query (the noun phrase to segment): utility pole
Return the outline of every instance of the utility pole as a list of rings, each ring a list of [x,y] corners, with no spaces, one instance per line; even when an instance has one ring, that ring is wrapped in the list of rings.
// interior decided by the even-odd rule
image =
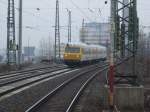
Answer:
[[[30,37],[28,37],[28,63],[30,63]]]
[[[67,9],[68,13],[68,42],[71,42],[71,28],[72,30],[71,26],[72,24],[71,17],[71,11]]]
[[[8,9],[7,24],[7,64],[10,65],[16,65],[16,52],[17,48],[16,44],[15,31],[15,13],[14,0],[8,0]]]
[[[85,20],[83,18],[82,23],[82,28],[84,28]]]
[[[114,85],[114,46],[115,32],[115,20],[116,16],[115,18],[116,6],[116,0],[111,0],[111,10],[110,8],[111,12],[110,10],[111,14],[111,40],[110,38],[111,44],[110,42],[111,46],[110,44],[111,47],[110,52],[110,59],[109,74],[109,89],[110,87],[109,92],[109,104],[112,109],[114,104],[114,97],[113,99],[114,93],[113,94],[114,87],[113,89]]]
[[[19,35],[18,33],[19,37],[18,42],[19,40],[18,49],[18,62],[19,68],[22,62],[22,0],[19,0]]]
[[[51,37],[50,34],[48,40],[49,40],[48,45],[48,56],[49,54],[48,58],[50,64],[51,61],[51,39],[50,41]]]
[[[60,29],[59,16],[59,2],[60,1],[56,0],[56,12],[55,25],[55,62],[57,59],[57,55],[60,60]]]

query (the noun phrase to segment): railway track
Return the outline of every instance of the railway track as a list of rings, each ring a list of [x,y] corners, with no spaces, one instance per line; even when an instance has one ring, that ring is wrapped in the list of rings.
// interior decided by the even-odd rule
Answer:
[[[71,102],[66,111],[67,112],[71,112],[74,108],[76,104],[77,103],[79,98],[85,89],[88,85],[99,73],[105,71],[103,70],[109,69],[107,67],[95,73],[89,78],[88,79],[81,87]]]
[[[0,95],[1,97],[8,94],[12,92],[28,86],[41,81],[46,79],[55,77],[60,76],[62,75],[60,74],[66,74],[73,71],[78,70],[74,68],[74,70],[72,69],[70,69],[65,66],[61,67],[63,66],[55,66],[57,65],[54,66],[44,67],[33,69],[23,71],[15,72],[12,74],[9,73],[8,75],[0,76]]]
[[[19,75],[27,73],[32,73],[40,71],[51,68],[58,67],[68,67],[64,65],[65,66],[59,65],[50,65],[52,66],[47,66],[37,67],[29,69],[18,71],[14,71],[6,73],[1,74],[3,73],[0,74],[0,79],[7,77],[9,77],[15,75]]]
[[[145,97],[144,102],[145,108],[145,112],[149,112],[150,110],[150,88],[149,87],[145,87],[147,88],[144,88],[145,92],[144,95]]]
[[[64,69],[59,69],[55,70],[57,69],[51,71],[47,71],[43,73],[37,74],[35,76],[35,73],[33,77],[32,74],[28,76],[24,77],[21,77],[21,79],[17,78],[19,79],[13,80],[9,80],[8,82],[6,81],[5,83],[5,80],[2,84],[1,82],[0,93],[0,95],[1,97],[8,94],[21,89],[32,85],[38,82],[42,81],[46,79],[55,77],[60,76],[64,74],[75,70],[67,69],[66,69],[62,68]]]
[[[108,67],[108,65],[103,65],[105,66],[98,66],[96,67],[94,66],[90,68],[85,71],[83,71],[74,76],[75,77],[70,78],[59,85],[42,98],[29,108],[24,112],[66,112],[70,112],[75,104],[77,100],[83,91],[93,78],[94,78],[101,72],[107,69]],[[101,67],[101,70],[98,69]]]
[[[19,74],[12,74],[4,76],[1,76],[0,79],[0,87],[4,86],[8,84],[14,83],[15,82],[20,81],[34,77],[46,74],[47,73],[49,73],[60,70],[67,69],[66,67],[52,66],[54,67],[48,67],[40,69],[32,70],[34,71],[22,72],[24,73],[20,72]]]
[[[69,73],[77,70],[79,69],[73,68],[75,69],[71,69],[65,66],[61,67],[62,66],[54,66],[50,67],[43,68],[41,69],[45,71],[43,71],[38,73],[36,72],[32,72],[30,69],[28,73],[24,72],[22,73],[21,75],[19,71],[19,74],[14,74],[3,76],[0,77],[0,95],[1,97],[13,92],[29,86],[44,80],[51,78],[55,78]],[[33,69],[36,70],[41,71],[38,69]]]

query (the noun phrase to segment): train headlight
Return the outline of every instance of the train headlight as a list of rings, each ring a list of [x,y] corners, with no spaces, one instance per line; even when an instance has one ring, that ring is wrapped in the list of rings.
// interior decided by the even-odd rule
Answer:
[[[69,55],[65,54],[65,58],[66,57]]]

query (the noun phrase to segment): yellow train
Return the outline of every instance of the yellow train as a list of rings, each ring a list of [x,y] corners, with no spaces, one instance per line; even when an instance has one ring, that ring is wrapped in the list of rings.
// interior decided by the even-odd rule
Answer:
[[[66,44],[64,55],[63,58],[65,59],[63,59],[66,64],[69,65],[85,64],[94,62],[98,62],[100,60],[105,60],[107,56],[107,52],[106,47],[97,45],[89,45],[81,43],[74,44],[72,43],[68,43],[70,44]]]

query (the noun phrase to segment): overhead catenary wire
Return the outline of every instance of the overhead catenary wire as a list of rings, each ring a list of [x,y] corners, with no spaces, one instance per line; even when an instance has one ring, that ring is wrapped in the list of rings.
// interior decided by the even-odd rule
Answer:
[[[27,14],[34,16],[32,17],[36,17],[36,20],[37,19],[42,20],[44,22],[48,22],[50,21],[44,18],[40,17],[37,18],[37,16],[33,13],[25,10],[24,8],[23,12]],[[3,5],[7,5],[7,3],[3,1],[0,1],[0,3],[5,4]],[[17,10],[19,10],[15,5],[15,10],[19,11]]]
[[[30,15],[34,17],[38,17],[33,13],[28,11],[23,10],[23,12]],[[47,23],[48,22],[50,21],[43,18],[39,17],[36,19],[42,20],[42,21]],[[30,28],[30,30],[32,30],[41,31],[41,30],[35,27],[29,26],[33,28]],[[1,1],[0,2],[1,3],[6,6],[9,4],[5,3],[7,2]],[[0,18],[1,18],[3,19],[0,19],[1,21],[5,21],[6,23],[6,19],[4,19],[1,17]],[[15,5],[15,10],[19,11],[17,10],[19,10]],[[23,29],[27,29],[26,26],[23,26]],[[18,25],[16,25],[16,28],[18,28]],[[48,31],[47,29],[46,31]],[[3,14],[3,16],[4,16],[4,15]]]
[[[1,4],[7,5],[7,3],[3,1],[0,1]]]
[[[98,7],[96,8],[93,7],[92,9],[91,8],[89,9],[89,7],[87,8],[81,8],[71,0],[70,0],[71,2],[75,7],[76,8],[72,8],[72,7],[68,9],[78,9],[82,15],[86,17],[87,19],[88,20],[92,22],[93,21],[88,15],[87,16],[83,10],[87,10],[91,10],[91,12],[93,8],[94,9],[100,9]],[[33,13],[29,11],[26,10],[31,9],[29,10],[33,9],[36,10],[36,8],[24,8],[23,12],[30,15],[34,17],[36,17],[38,16]],[[48,22],[50,21],[42,17],[37,17],[39,18],[35,18],[41,20],[44,22]],[[43,10],[44,9],[54,9],[55,11],[55,8],[39,8]],[[7,5],[7,3],[3,1],[0,1],[1,2],[5,5]],[[60,8],[65,10],[67,8]],[[15,7],[16,10],[19,10],[17,9],[19,8]],[[48,2],[47,1],[47,3],[48,3]]]
[[[83,10],[76,4],[71,0],[69,0],[79,11],[82,15],[84,15],[89,21],[93,21],[92,20],[89,16],[87,16]]]

